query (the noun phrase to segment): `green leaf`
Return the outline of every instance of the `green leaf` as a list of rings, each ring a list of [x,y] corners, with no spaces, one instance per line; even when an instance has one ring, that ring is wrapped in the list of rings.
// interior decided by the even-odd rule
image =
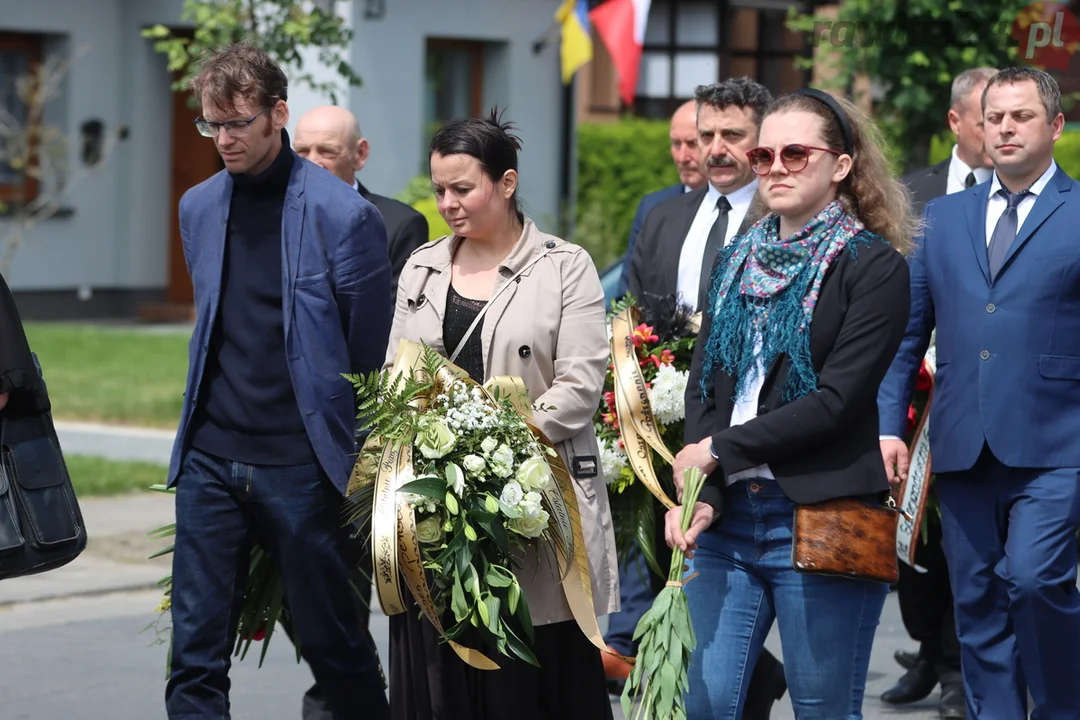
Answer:
[[[521,591],[518,598],[518,605],[514,614],[522,626],[522,630],[530,641],[534,641],[534,632],[527,597],[525,593]],[[519,587],[515,581],[514,587]]]
[[[446,493],[445,484],[440,478],[433,476],[429,476],[414,480],[404,484],[398,488],[398,492],[415,494],[441,501]]]
[[[489,587],[508,587],[512,585],[512,580],[499,570],[497,566],[493,565],[489,565],[485,573],[485,581]]]
[[[490,616],[488,606],[481,600],[476,603],[476,610],[479,614],[481,622],[483,625],[487,626],[490,620]]]
[[[539,668],[539,664],[530,648],[513,631],[509,625],[505,625],[508,646],[514,655],[534,666]]]
[[[487,625],[490,632],[497,637],[505,637],[502,628],[503,624],[500,617],[500,611],[501,603],[498,597],[490,593],[486,594],[482,604],[486,606],[489,619]]]
[[[463,620],[469,612],[469,610],[459,576],[454,574],[451,595],[451,608],[457,621]]]

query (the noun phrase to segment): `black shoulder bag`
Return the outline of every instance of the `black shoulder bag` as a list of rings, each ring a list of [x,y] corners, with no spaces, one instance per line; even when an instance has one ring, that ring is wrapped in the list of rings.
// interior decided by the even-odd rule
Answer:
[[[82,516],[59,444],[51,413],[9,412],[0,411],[0,579],[4,579],[41,573],[66,565],[82,553],[87,543],[87,534]],[[41,371],[35,355],[34,360],[40,375]]]

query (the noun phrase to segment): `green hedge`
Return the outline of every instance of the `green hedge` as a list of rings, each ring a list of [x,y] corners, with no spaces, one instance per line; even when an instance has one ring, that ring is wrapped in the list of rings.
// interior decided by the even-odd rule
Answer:
[[[619,257],[625,250],[637,205],[644,195],[677,183],[678,175],[670,155],[669,120],[626,119],[615,123],[583,123],[578,126],[578,187],[576,229],[573,240],[588,250],[597,264],[602,267]]]

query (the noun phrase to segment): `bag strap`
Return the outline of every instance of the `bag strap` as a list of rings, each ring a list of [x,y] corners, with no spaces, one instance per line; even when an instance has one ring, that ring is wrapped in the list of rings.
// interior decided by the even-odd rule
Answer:
[[[555,247],[547,249],[538,256],[529,262],[503,284],[493,295],[479,312],[465,333],[457,346],[449,358],[450,363],[454,363],[456,359],[464,347],[467,341],[497,297],[525,272],[551,252]]]

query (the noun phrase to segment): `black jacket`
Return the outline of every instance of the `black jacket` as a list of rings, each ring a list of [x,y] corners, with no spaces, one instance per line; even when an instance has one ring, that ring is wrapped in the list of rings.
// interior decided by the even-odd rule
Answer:
[[[397,200],[372,193],[358,180],[358,188],[362,197],[374,205],[383,217],[388,237],[388,248],[392,273],[391,291],[392,297],[396,297],[397,284],[399,276],[408,258],[412,252],[428,241],[429,226],[424,215],[408,205]]]
[[[675,295],[677,291],[678,271],[682,247],[700,205],[707,193],[708,186],[667,199],[656,206],[646,216],[629,262],[629,290],[634,297],[642,297],[645,292],[661,296]],[[756,194],[737,232],[742,235],[767,211],[758,194]],[[697,298],[685,299],[692,304],[696,304]]]
[[[719,368],[711,380],[709,395],[703,402],[700,387],[705,345],[711,329],[710,313],[705,313],[690,371],[686,394],[685,442],[694,444],[711,435],[720,467],[710,475],[700,499],[720,509],[725,476],[767,463],[788,498],[803,505],[838,497],[868,495],[889,490],[879,445],[877,390],[891,363],[905,331],[910,309],[909,269],[903,256],[876,236],[868,244],[862,243],[841,253],[824,278],[810,329],[811,359],[818,376],[818,390],[785,405],[781,397],[790,362],[786,356],[778,357],[768,370],[759,398],[758,417],[730,428],[735,379]]]
[[[916,214],[921,215],[925,206],[930,200],[947,194],[948,174],[952,156],[932,166],[914,171],[904,176],[902,180],[914,196],[912,205]]]

